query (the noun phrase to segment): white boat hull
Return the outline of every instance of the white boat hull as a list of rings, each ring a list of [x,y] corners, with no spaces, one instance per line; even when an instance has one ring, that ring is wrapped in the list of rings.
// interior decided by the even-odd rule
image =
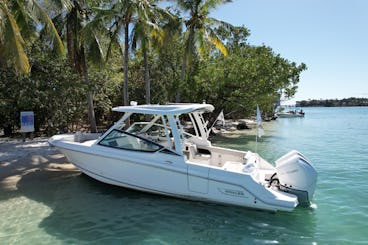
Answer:
[[[313,196],[316,179],[316,173],[305,157],[297,153],[289,154],[279,160],[279,170],[255,153],[240,151],[212,146],[208,140],[209,132],[202,114],[214,110],[213,106],[206,104],[181,104],[179,105],[150,105],[119,107],[113,109],[126,114],[110,128],[104,135],[97,139],[96,135],[57,135],[50,138],[49,143],[59,148],[62,153],[76,166],[84,173],[99,181],[110,184],[143,191],[182,198],[212,202],[273,211],[291,211],[299,204],[298,199],[309,201]],[[194,133],[184,132],[179,116],[183,114],[187,114],[192,122]],[[149,119],[147,122],[135,122],[126,129],[125,121],[134,114],[139,114],[139,117]],[[296,171],[300,171],[299,175],[289,175]],[[299,199],[299,193],[303,194],[304,199]],[[304,181],[299,181],[301,175]]]
[[[299,118],[304,117],[304,114],[294,113],[296,114],[290,113],[277,113],[277,116],[280,118]]]
[[[159,153],[153,153],[160,155],[152,156],[147,156],[146,160],[138,152],[135,157],[131,152],[128,152],[130,158],[124,158],[120,150],[110,149],[103,149],[103,146],[90,146],[78,145],[77,148],[75,143],[61,142],[53,142],[69,160],[85,174],[97,180],[105,183],[137,190],[181,198],[211,202],[274,211],[291,211],[297,206],[298,202],[296,196],[285,193],[281,194],[277,191],[267,188],[260,184],[254,183],[250,174],[241,174],[229,172],[224,176],[222,170],[208,167],[188,162],[184,163],[180,156],[170,156],[165,158],[165,154]],[[282,195],[283,199],[277,199],[278,195]],[[289,197],[285,202],[285,195]]]

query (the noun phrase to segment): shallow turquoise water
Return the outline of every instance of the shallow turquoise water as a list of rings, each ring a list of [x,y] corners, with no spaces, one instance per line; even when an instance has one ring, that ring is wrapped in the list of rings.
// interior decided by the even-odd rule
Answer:
[[[313,208],[298,208],[292,213],[280,212],[276,214],[233,207],[170,198],[137,192],[100,183],[75,171],[31,171],[24,174],[18,182],[15,190],[0,189],[0,243],[7,244],[192,244],[368,244],[368,115],[368,107],[356,107],[352,108],[305,108],[306,118],[282,119],[265,124],[265,134],[257,144],[257,151],[268,160],[273,161],[291,149],[297,149],[306,155],[313,163],[319,173]],[[255,150],[255,138],[250,131],[244,133],[234,134],[216,139],[215,144],[245,150]]]

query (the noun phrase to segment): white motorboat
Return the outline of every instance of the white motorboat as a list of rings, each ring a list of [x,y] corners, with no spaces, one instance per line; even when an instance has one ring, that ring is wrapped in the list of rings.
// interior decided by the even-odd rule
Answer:
[[[262,158],[257,153],[229,149],[213,146],[208,139],[209,133],[203,114],[214,110],[214,106],[207,104],[173,104],[171,105],[144,105],[115,107],[113,111],[124,112],[123,117],[101,136],[93,134],[68,134],[56,135],[49,139],[49,143],[57,148],[77,167],[84,173],[102,182],[143,191],[182,198],[234,205],[272,211],[291,211],[300,203],[309,203],[313,197],[317,178],[317,173],[306,157],[296,151],[292,151],[277,160],[274,166]],[[183,123],[189,119],[194,127],[191,133],[184,131]],[[132,122],[131,126],[127,128],[128,122]]]
[[[280,106],[276,108],[276,116],[280,118],[300,118],[305,116],[305,112],[301,109],[297,109],[295,106],[289,105],[290,106],[285,105],[284,106]]]
[[[280,118],[289,118],[304,117],[305,113],[302,111],[288,111],[286,112],[282,112],[276,113],[276,116]]]

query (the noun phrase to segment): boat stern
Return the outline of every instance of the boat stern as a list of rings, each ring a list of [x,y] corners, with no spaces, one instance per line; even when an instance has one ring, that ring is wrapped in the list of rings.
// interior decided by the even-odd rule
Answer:
[[[318,174],[310,162],[305,156],[300,153],[296,151],[292,151],[279,158],[276,162],[276,175],[273,179],[278,181],[278,188],[282,191],[287,193],[291,193],[297,196],[300,204],[303,205],[308,205],[313,198],[314,193],[316,186],[317,178]]]

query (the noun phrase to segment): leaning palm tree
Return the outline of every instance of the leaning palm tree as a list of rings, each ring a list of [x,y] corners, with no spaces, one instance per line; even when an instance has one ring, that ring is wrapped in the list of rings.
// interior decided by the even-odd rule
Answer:
[[[32,42],[38,35],[42,31],[45,35],[42,37],[48,37],[50,43],[58,54],[63,54],[65,49],[57,31],[49,15],[46,13],[41,4],[34,0],[0,0],[0,65],[12,65],[17,73],[22,74],[30,72],[30,67],[28,57],[25,49],[28,43]]]
[[[219,5],[224,3],[231,2],[231,0],[176,0],[177,4],[182,11],[189,14],[188,18],[184,18],[185,30],[182,38],[183,54],[183,58],[181,72],[181,84],[180,84],[177,92],[176,101],[180,103],[181,97],[181,86],[183,86],[185,78],[185,74],[187,66],[192,59],[193,54],[197,51],[200,55],[208,52],[211,46],[213,46],[219,50],[223,55],[227,56],[227,51],[224,44],[216,34],[213,27],[222,26],[227,29],[231,28],[230,24],[211,17],[209,15],[211,10],[215,9]]]

